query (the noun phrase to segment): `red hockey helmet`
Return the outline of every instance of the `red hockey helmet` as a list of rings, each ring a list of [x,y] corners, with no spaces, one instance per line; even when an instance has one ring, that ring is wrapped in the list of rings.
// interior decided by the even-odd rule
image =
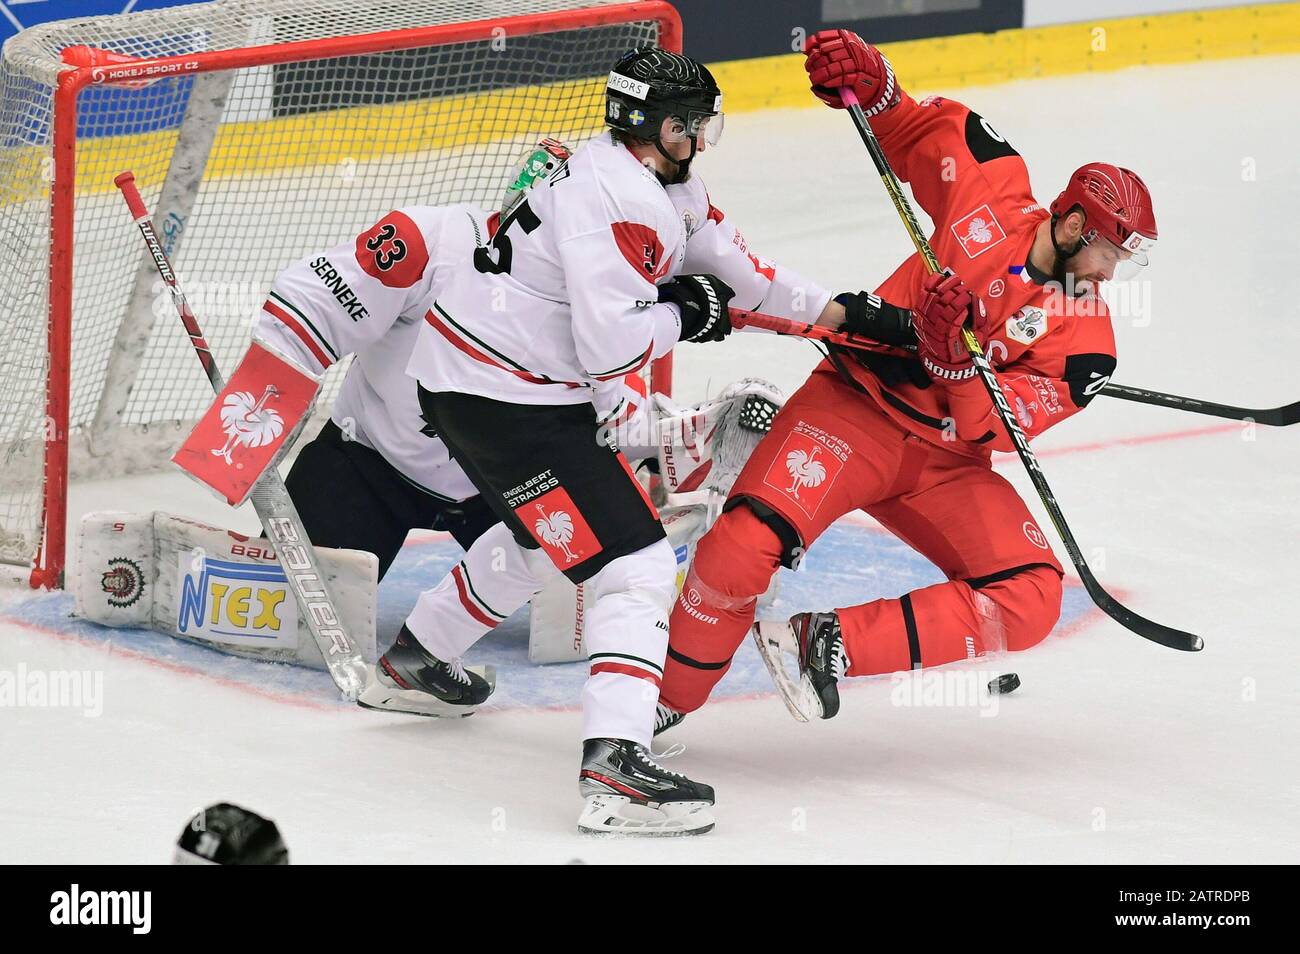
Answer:
[[[1158,233],[1149,190],[1136,172],[1106,163],[1087,163],[1072,174],[1066,187],[1050,206],[1050,212],[1055,216],[1066,216],[1076,205],[1083,210],[1087,219],[1083,239],[1090,244],[1098,235],[1129,253],[1136,264],[1146,265],[1148,253],[1157,239]]]

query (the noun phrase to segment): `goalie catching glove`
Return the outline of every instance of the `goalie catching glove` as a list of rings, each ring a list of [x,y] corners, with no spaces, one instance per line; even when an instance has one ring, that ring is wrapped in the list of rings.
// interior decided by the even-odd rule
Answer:
[[[710,274],[695,275],[679,275],[658,286],[658,301],[677,305],[681,313],[681,328],[678,341],[695,343],[720,341],[732,331],[728,309],[734,290],[720,279]]]

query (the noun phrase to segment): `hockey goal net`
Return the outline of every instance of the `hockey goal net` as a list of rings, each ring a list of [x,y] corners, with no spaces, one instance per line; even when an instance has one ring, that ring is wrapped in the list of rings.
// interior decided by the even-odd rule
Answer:
[[[293,260],[351,236],[400,205],[474,202],[493,209],[525,149],[547,135],[575,144],[601,131],[603,80],[620,53],[646,42],[680,50],[680,18],[668,3],[601,0],[219,0],[168,9],[52,23],[23,32],[5,44],[0,77],[0,284],[7,296],[0,331],[0,564],[20,567],[33,586],[61,586],[67,529],[67,480],[159,469],[213,396],[111,180],[131,168],[219,362],[232,368],[248,343],[249,329],[275,274]],[[654,388],[668,390],[668,367],[654,370]],[[327,382],[325,408],[342,377],[338,367]]]

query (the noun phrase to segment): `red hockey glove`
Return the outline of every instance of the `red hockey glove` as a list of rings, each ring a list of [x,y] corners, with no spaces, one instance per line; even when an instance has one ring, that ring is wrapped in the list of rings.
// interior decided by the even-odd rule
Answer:
[[[847,86],[853,89],[866,115],[871,117],[895,105],[900,100],[900,92],[890,62],[875,48],[850,30],[822,30],[809,37],[805,46],[805,69],[809,74],[814,95],[833,108],[844,108],[837,89]]]
[[[913,313],[913,322],[918,337],[919,353],[926,370],[935,378],[950,381],[963,380],[977,373],[961,335],[962,328],[968,321],[981,345],[987,341],[992,325],[982,300],[971,292],[959,277],[946,268],[943,273],[928,275],[923,283],[923,295],[920,305]]]

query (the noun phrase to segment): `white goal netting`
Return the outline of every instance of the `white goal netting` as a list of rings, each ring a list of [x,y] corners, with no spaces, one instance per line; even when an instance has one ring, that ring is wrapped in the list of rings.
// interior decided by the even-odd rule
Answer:
[[[65,47],[85,46],[133,57],[178,56],[224,66],[131,85],[90,82],[75,99],[75,181],[71,251],[71,363],[66,373],[71,477],[158,469],[213,395],[111,180],[131,168],[221,367],[231,369],[247,345],[249,328],[275,273],[298,257],[342,241],[396,206],[470,201],[494,208],[523,150],[545,135],[579,143],[601,129],[603,78],[619,53],[662,38],[664,4],[571,0],[223,0],[155,11],[52,23],[23,32],[6,43],[0,68],[0,279],[8,299],[0,318],[0,561],[27,564],[41,544],[46,506],[47,446],[61,428],[47,415],[47,396],[65,373],[50,357],[47,323],[61,321],[59,271],[51,285],[51,204],[56,91]],[[572,26],[574,11],[595,11],[609,22]],[[241,51],[227,61],[216,51]]]

